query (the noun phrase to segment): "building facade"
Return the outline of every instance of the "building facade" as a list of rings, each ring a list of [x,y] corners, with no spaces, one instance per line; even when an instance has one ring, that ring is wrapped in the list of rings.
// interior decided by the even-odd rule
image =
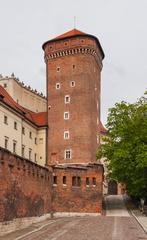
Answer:
[[[35,113],[23,107],[16,102],[2,86],[0,86],[0,130],[1,134],[0,141],[0,147],[4,148],[8,150],[14,154],[30,160],[43,166],[46,164],[46,138],[47,120],[47,116],[46,112]]]

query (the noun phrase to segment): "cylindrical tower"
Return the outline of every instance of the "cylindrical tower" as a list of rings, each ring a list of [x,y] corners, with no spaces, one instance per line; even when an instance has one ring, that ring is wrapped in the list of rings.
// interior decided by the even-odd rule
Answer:
[[[45,58],[47,73],[47,93],[48,115],[48,160],[47,164],[49,165],[54,164],[87,163],[96,161],[96,153],[99,143],[99,132],[98,127],[100,120],[100,77],[104,55],[101,45],[96,37],[82,32],[78,30],[74,29],[54,39],[48,41],[43,44],[43,49],[45,53]]]

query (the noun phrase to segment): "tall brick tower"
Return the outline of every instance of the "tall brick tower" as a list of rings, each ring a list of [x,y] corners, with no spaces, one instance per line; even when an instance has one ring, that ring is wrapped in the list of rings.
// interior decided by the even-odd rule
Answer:
[[[48,127],[49,125],[48,134],[48,165],[61,164],[79,164],[95,162],[96,158],[95,156],[99,143],[99,130],[98,126],[100,121],[100,78],[102,66],[102,61],[104,57],[103,51],[98,39],[94,36],[87,34],[75,29],[74,29],[66,33],[44,43],[43,45],[43,49],[45,53],[45,58],[47,74],[47,91],[48,113]]]

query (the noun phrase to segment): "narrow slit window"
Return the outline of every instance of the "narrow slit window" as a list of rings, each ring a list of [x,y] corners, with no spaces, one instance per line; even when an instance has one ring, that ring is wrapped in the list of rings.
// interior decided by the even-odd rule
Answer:
[[[89,177],[86,177],[86,186],[89,186],[90,181],[89,183]]]
[[[63,185],[66,185],[66,176],[63,176]]]
[[[73,176],[72,179],[72,186],[76,186],[76,176]]]
[[[96,180],[95,176],[92,180],[93,184],[93,186],[96,186]]]
[[[57,176],[53,176],[53,184],[56,185],[57,185]]]

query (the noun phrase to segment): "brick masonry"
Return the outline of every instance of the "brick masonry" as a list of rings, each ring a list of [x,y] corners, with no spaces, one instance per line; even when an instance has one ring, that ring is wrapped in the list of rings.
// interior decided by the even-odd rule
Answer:
[[[103,171],[103,166],[98,164],[88,164],[84,166],[83,165],[73,166],[58,166],[54,167],[54,171],[53,175],[56,180],[53,185],[52,207],[52,211],[56,213],[56,212],[60,213],[65,212],[72,213],[76,212],[77,213],[102,213],[102,193]],[[64,180],[66,176],[66,181]]]
[[[69,163],[81,163],[96,162],[96,154],[99,144],[100,100],[100,75],[102,67],[102,57],[98,46],[95,39],[86,35],[84,36],[76,36],[71,38],[50,42],[44,46],[46,64],[47,66],[47,90],[48,112],[48,122],[49,126],[48,135],[48,164]],[[64,154],[65,149],[72,149],[72,159],[65,159]],[[65,104],[64,99],[66,95],[70,95],[70,103]],[[69,140],[64,139],[64,131],[69,131]],[[69,112],[69,120],[64,120],[64,112]],[[75,81],[75,86],[71,88],[71,81]],[[60,89],[56,89],[56,84],[60,83]]]
[[[0,148],[0,221],[9,221],[15,218],[19,218],[36,216],[40,216],[51,211],[51,190],[52,176],[49,170],[38,165],[28,160],[21,158],[10,153],[10,152]]]

